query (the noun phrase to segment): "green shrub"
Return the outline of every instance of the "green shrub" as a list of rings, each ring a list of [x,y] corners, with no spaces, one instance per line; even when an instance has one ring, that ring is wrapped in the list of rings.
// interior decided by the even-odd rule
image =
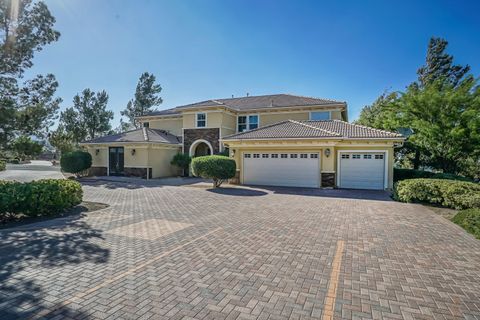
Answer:
[[[198,157],[192,159],[192,171],[193,175],[209,179],[213,179],[213,186],[218,187],[226,180],[234,177],[236,172],[236,165],[234,160],[224,156],[215,155],[206,156]]]
[[[5,171],[6,169],[6,162],[4,160],[0,160],[0,171]]]
[[[171,164],[178,167],[183,171],[183,175],[186,176],[188,172],[189,167],[191,162],[191,157],[188,155],[190,154],[182,153],[177,153],[173,158],[171,162]]]
[[[428,178],[435,179],[446,179],[450,180],[469,181],[473,180],[466,177],[445,173],[436,173],[427,171],[411,169],[404,169],[394,168],[394,182],[410,179]]]
[[[81,186],[78,182],[70,180],[50,179],[44,179],[25,183],[10,181],[0,181],[0,217],[4,218],[9,215],[16,214],[22,214],[28,216],[43,216],[56,214],[66,209],[68,209],[82,202],[83,192]]]
[[[14,164],[19,164],[20,163],[19,159],[13,159],[9,161],[9,163]]]
[[[79,174],[81,172],[86,170],[91,167],[92,163],[92,158],[89,152],[81,151],[74,151],[63,154],[60,160],[61,169],[66,172],[75,174]]]
[[[475,183],[462,181],[435,179],[408,179],[396,183],[394,190],[394,198],[399,201],[406,202],[422,202],[441,205],[447,207],[458,209],[476,208],[480,207],[480,185]]]
[[[452,221],[463,228],[468,232],[474,235],[478,239],[480,239],[480,209],[476,208],[474,209],[470,209],[459,211],[452,219]]]

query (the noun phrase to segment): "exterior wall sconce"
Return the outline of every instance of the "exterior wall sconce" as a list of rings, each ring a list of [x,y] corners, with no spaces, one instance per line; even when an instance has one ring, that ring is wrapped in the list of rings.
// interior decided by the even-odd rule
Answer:
[[[231,157],[234,158],[235,156],[235,150],[232,150],[231,153]]]
[[[325,149],[324,153],[326,157],[329,157],[331,155],[331,151],[328,147],[327,149]]]
[[[131,151],[131,155],[134,156],[136,152],[136,149],[132,149]]]
[[[95,155],[97,156],[99,154],[100,150],[98,149],[95,150]]]

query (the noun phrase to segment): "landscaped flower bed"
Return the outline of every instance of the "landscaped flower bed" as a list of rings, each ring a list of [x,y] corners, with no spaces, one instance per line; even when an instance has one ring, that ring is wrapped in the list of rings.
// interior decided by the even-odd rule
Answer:
[[[11,219],[16,219],[20,216],[25,217],[33,217],[53,215],[57,214],[73,207],[81,203],[83,195],[83,192],[80,183],[70,180],[44,179],[25,183],[9,181],[0,181],[0,221],[4,222]]]

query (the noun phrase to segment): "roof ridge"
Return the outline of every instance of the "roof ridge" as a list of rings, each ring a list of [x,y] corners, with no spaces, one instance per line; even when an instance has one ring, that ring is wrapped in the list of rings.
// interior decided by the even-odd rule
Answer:
[[[315,129],[320,131],[325,132],[332,135],[339,136],[343,136],[338,133],[334,132],[328,130],[315,127],[308,124],[293,120],[287,120],[293,123],[299,124],[310,128]]]
[[[394,134],[399,137],[402,137],[403,135],[399,133],[395,132],[393,132],[381,129],[370,127],[363,125],[351,123],[336,119],[332,120],[335,121],[345,123],[352,126],[356,126],[367,129],[379,132],[391,134]]]
[[[337,103],[346,103],[346,101],[334,100],[335,99],[323,98],[310,96],[300,95],[288,93],[283,93],[283,95],[287,95],[297,97],[307,98],[312,99],[323,100],[332,102]]]
[[[146,127],[142,127],[142,131],[144,138],[144,140],[148,142],[149,140],[148,132]]]

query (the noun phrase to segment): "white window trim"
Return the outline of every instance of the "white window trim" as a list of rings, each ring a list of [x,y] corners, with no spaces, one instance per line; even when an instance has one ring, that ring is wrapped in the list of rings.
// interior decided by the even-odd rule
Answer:
[[[253,113],[255,114],[241,114],[237,115],[236,124],[236,132],[239,133],[240,133],[239,130],[238,118],[241,116],[245,116],[246,118],[246,122],[247,130],[243,132],[246,132],[254,129],[249,129],[249,124],[250,126],[249,120],[249,116],[257,116],[258,121],[257,124],[257,128],[260,128],[260,114]]]
[[[195,128],[207,128],[208,126],[208,117],[207,112],[196,112],[195,115]],[[205,126],[203,127],[199,127],[198,124],[198,114],[205,114]]]
[[[314,121],[323,121],[321,120],[312,120],[312,113],[323,112],[328,112],[329,116],[330,117],[326,120],[332,120],[332,113],[331,115],[332,111],[330,110],[320,111],[316,110],[318,111],[310,111],[309,114],[309,120]]]
[[[385,155],[383,161],[384,159],[384,189],[388,189],[389,175],[388,176],[389,171],[388,164],[389,154],[388,150],[338,150],[337,157],[337,169],[338,173],[336,178],[337,182],[337,186],[340,187],[341,167],[341,154],[344,153],[384,153]]]

